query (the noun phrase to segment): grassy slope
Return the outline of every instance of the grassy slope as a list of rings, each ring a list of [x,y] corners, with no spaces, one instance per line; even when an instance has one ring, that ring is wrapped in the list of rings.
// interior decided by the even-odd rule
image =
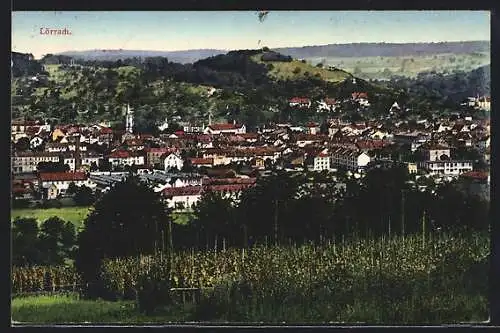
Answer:
[[[267,74],[273,78],[283,80],[291,80],[305,77],[305,73],[308,72],[312,76],[319,74],[322,80],[333,82],[337,82],[342,81],[346,78],[351,77],[351,74],[341,70],[331,71],[313,66],[310,64],[295,60],[288,62],[264,61],[266,62],[261,61],[260,58],[263,54],[258,54],[251,57],[256,63],[273,64],[273,69]],[[296,68],[300,69],[300,72],[294,73]]]

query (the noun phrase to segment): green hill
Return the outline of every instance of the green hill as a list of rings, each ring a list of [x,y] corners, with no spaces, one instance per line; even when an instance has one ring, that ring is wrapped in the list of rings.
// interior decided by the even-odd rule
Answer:
[[[47,56],[39,62],[45,67],[39,80],[26,76],[14,78],[12,84],[12,103],[13,117],[47,118],[62,122],[79,122],[106,121],[123,123],[124,106],[129,103],[136,111],[136,130],[143,132],[153,132],[164,119],[198,122],[206,122],[210,111],[215,119],[246,122],[251,127],[276,118],[282,110],[288,107],[288,99],[294,96],[308,96],[314,99],[336,96],[362,90],[370,93],[392,93],[387,89],[381,88],[362,80],[347,84],[354,78],[350,73],[337,69],[327,69],[262,49],[233,51],[198,61],[193,64],[179,64],[162,57],[120,60],[116,61],[72,60],[68,57]]]
[[[279,80],[289,80],[304,79],[310,76],[316,77],[328,82],[339,82],[352,77],[351,74],[339,69],[331,70],[314,66],[307,62],[298,60],[286,61],[263,61],[262,59],[263,53],[259,53],[251,57],[252,60],[260,64],[265,64],[268,69],[268,77]]]

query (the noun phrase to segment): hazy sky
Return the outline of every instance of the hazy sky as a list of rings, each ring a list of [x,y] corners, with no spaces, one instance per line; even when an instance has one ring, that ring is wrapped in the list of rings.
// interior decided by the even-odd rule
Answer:
[[[486,11],[270,11],[265,20],[260,23],[256,11],[234,11],[134,12],[12,12],[12,51],[32,53],[38,58],[44,54],[73,50],[106,49],[161,50],[180,50],[210,48],[217,49],[230,49],[316,45],[359,42],[434,42],[445,41],[490,40],[490,14]],[[66,28],[72,32],[72,36],[53,36],[40,34],[40,28],[62,29]]]

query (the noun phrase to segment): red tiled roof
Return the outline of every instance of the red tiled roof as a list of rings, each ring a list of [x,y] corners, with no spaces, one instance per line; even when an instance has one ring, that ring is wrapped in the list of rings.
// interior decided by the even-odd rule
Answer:
[[[229,184],[227,185],[210,185],[206,186],[206,189],[211,191],[220,192],[236,192],[254,186],[253,184]]]
[[[336,104],[336,100],[332,98],[327,98],[323,101],[328,105],[332,105]]]
[[[325,153],[318,153],[320,154],[316,155],[316,157],[322,157],[320,158],[329,157],[329,155]]]
[[[256,139],[260,136],[256,133],[246,133],[242,134],[240,134],[238,135],[246,139]]]
[[[304,103],[308,104],[310,101],[310,99],[308,98],[294,97],[292,98],[291,98],[289,102],[292,103]]]
[[[114,131],[110,128],[108,128],[104,127],[100,129],[99,132],[101,134],[112,134],[113,132]]]
[[[211,124],[213,125],[209,125],[208,127],[213,130],[228,130],[237,129],[242,127],[242,124]]]
[[[163,154],[164,153],[173,152],[177,150],[176,148],[168,148],[164,147],[162,148],[146,148],[145,151],[151,153],[159,153]]]
[[[379,149],[387,146],[390,143],[384,140],[360,140],[356,142],[356,146],[360,149]]]
[[[163,195],[168,197],[177,196],[196,195],[200,195],[203,189],[202,186],[187,186],[185,187],[175,187],[167,188],[162,191]]]
[[[190,160],[192,165],[205,165],[210,164],[208,165],[213,165],[213,158],[192,158],[188,159]]]
[[[364,99],[368,98],[368,96],[366,92],[353,92],[352,94],[352,98],[354,99],[361,98],[366,98]]]
[[[315,127],[319,127],[319,126],[318,124],[313,122],[309,122],[306,126],[310,128]]]
[[[39,175],[41,181],[72,181],[87,180],[88,176],[83,172],[57,172],[55,173],[40,173],[40,177]]]
[[[482,171],[472,171],[464,173],[460,176],[467,178],[469,178],[481,180],[487,180],[488,176],[488,172]]]
[[[131,157],[131,156],[130,152],[123,150],[118,150],[113,152],[108,156],[111,158],[126,158]]]

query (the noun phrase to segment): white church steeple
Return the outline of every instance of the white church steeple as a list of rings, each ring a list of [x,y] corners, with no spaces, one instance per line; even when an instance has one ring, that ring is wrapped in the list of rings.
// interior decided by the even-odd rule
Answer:
[[[134,113],[129,104],[127,104],[126,123],[126,131],[129,133],[133,133],[134,114]]]

